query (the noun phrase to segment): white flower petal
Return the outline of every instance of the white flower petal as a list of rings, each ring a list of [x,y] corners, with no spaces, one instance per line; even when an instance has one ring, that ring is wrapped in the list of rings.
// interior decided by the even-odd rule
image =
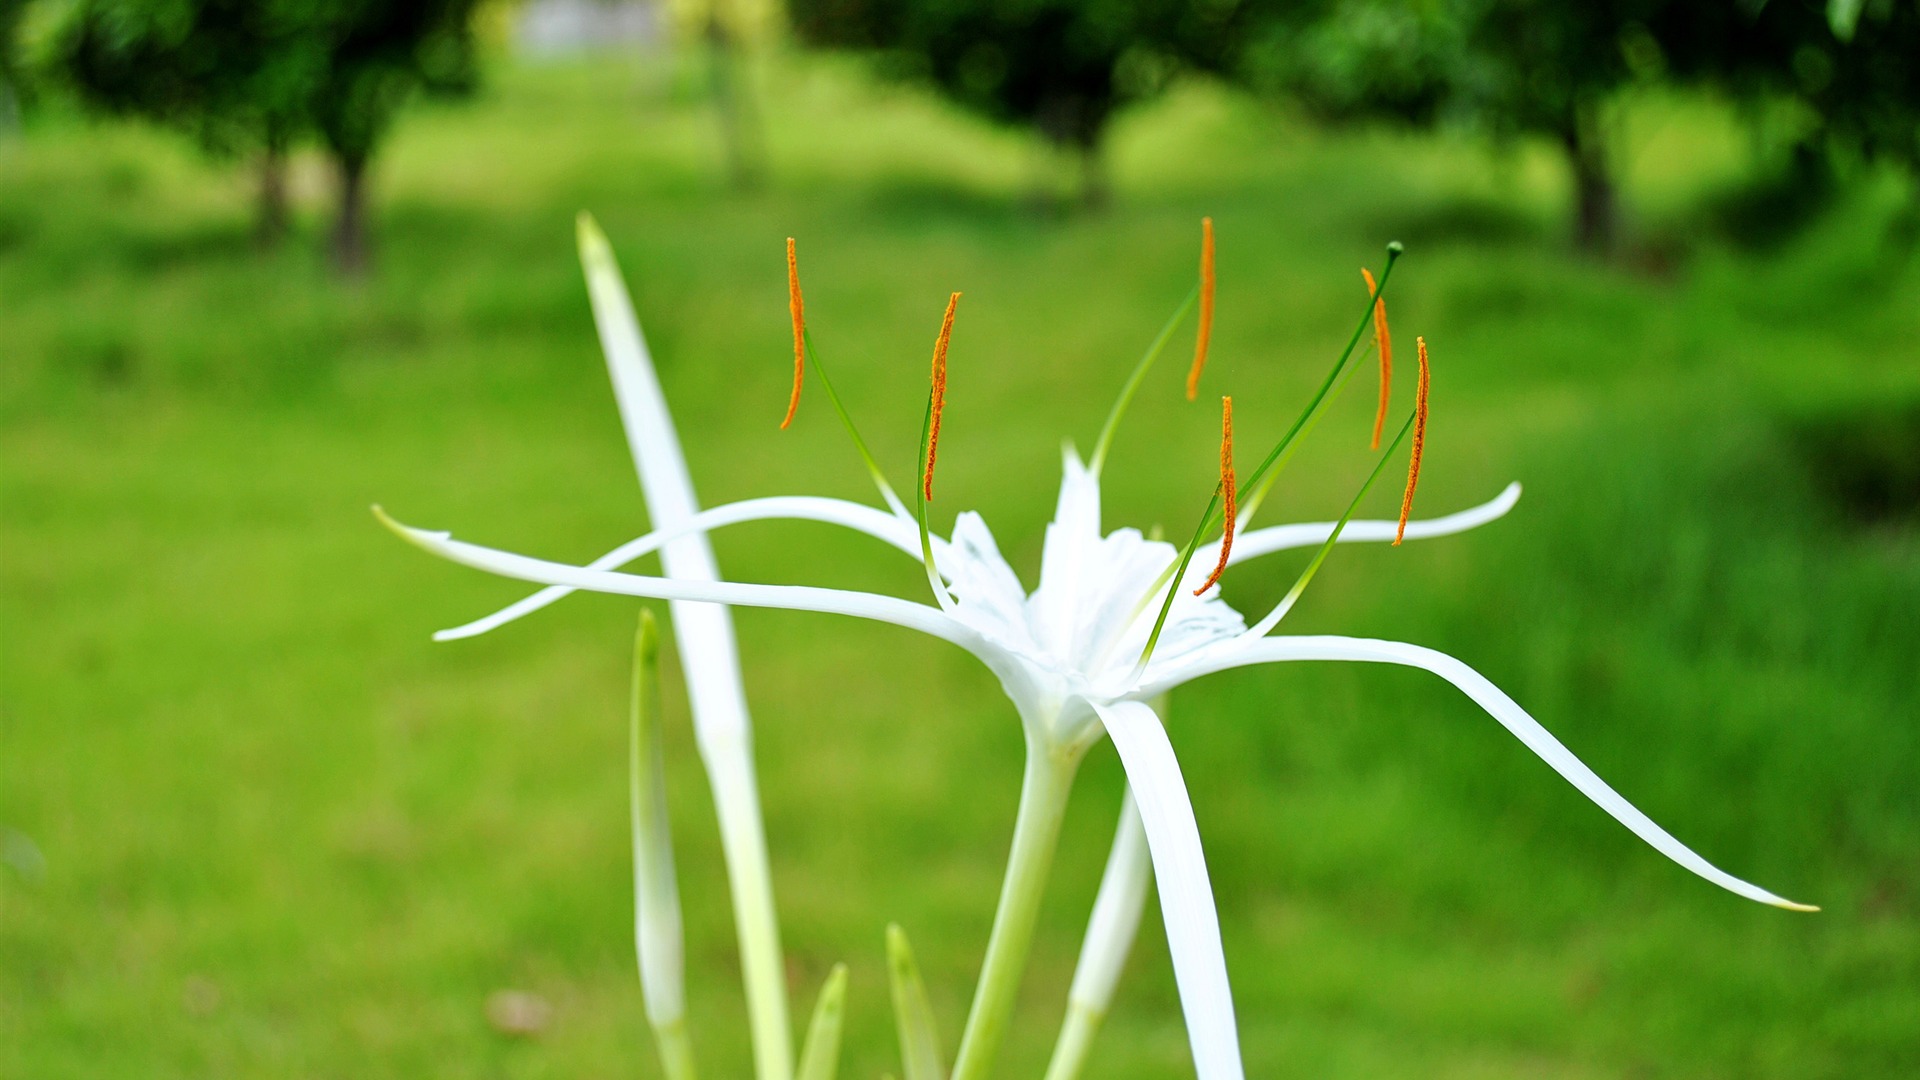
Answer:
[[[763,520],[809,520],[844,526],[877,538],[919,560],[920,552],[915,525],[873,508],[844,500],[816,497],[794,496],[746,500],[709,509],[686,519],[678,529],[659,530],[629,541],[586,565],[591,570],[615,570],[694,532],[704,532],[739,523]],[[544,608],[576,590],[553,585],[481,619],[433,634],[435,641],[450,641],[480,635]],[[936,560],[944,555],[946,543],[934,537]]]
[[[1125,794],[1113,846],[1098,889],[1069,993],[1070,1000],[1103,1015],[1107,1010],[1139,926],[1152,873],[1144,829],[1131,788]]]
[[[847,615],[911,628],[959,645],[997,668],[1004,652],[984,641],[977,632],[931,606],[884,595],[848,590],[802,586],[693,581],[602,571],[520,555],[453,539],[449,533],[415,528],[395,521],[376,508],[383,522],[413,544],[449,560],[509,578],[591,591],[704,604],[775,608]]]
[[[1157,715],[1144,703],[1131,701],[1095,707],[1121,758],[1140,813],[1152,862],[1173,964],[1199,1080],[1242,1080],[1243,1069],[1217,914],[1191,803],[1174,752]]]
[[[1100,542],[1100,491],[1098,477],[1088,471],[1071,446],[1063,447],[1063,477],[1054,520],[1045,529],[1040,577],[1030,607],[1034,637],[1063,660],[1074,655],[1084,585],[1082,579]]]
[[[1160,685],[1140,691],[1143,696],[1165,692],[1171,686],[1213,671],[1268,662],[1311,660],[1388,663],[1425,669],[1449,681],[1471,698],[1546,763],[1602,809],[1651,846],[1691,872],[1738,895],[1773,906],[1800,911],[1819,909],[1791,901],[1722,871],[1688,848],[1621,796],[1494,684],[1459,660],[1438,651],[1401,642],[1334,636],[1304,636],[1266,639],[1208,658]]]
[[[1278,551],[1316,546],[1325,542],[1335,526],[1335,521],[1283,525],[1248,531],[1236,536],[1229,561],[1233,565]],[[1438,518],[1408,521],[1405,539],[1426,539],[1463,532],[1497,520],[1513,508],[1522,493],[1521,484],[1510,483],[1495,499],[1475,507]],[[1340,542],[1392,542],[1397,532],[1397,520],[1353,520],[1341,531]],[[1196,553],[1195,565],[1203,564],[1202,571],[1209,570],[1217,559],[1218,546],[1216,541]]]

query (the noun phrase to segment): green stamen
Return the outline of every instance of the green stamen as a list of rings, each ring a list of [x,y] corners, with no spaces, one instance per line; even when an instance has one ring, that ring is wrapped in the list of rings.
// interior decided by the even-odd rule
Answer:
[[[1091,473],[1098,478],[1120,421],[1135,396],[1146,375],[1156,361],[1178,325],[1192,308],[1200,295],[1200,287],[1197,283],[1166,323],[1136,365],[1123,387],[1108,416],[1097,440],[1089,467]]]

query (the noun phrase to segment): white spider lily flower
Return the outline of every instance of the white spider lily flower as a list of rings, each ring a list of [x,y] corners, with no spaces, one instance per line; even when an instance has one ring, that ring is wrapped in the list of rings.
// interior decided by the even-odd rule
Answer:
[[[978,513],[960,513],[946,539],[930,535],[879,480],[891,512],[829,498],[786,497],[750,501],[656,518],[657,530],[583,567],[505,552],[385,520],[403,537],[443,558],[547,588],[501,612],[439,636],[458,637],[483,632],[579,589],[686,603],[778,608],[848,615],[915,629],[967,649],[997,676],[1024,724],[1028,756],[1008,872],[952,1080],[983,1080],[1008,1022],[1074,773],[1085,754],[1104,734],[1115,744],[1135,801],[1168,936],[1170,954],[1199,1080],[1241,1080],[1244,1074],[1215,905],[1187,786],[1159,716],[1145,703],[1205,674],[1254,664],[1308,659],[1395,663],[1430,670],[1463,691],[1599,807],[1678,864],[1740,895],[1780,907],[1809,910],[1714,868],[1628,803],[1501,691],[1457,659],[1415,645],[1337,637],[1270,637],[1305,583],[1251,629],[1212,584],[1222,542],[1198,546],[1180,573],[1182,551],[1131,528],[1102,532],[1100,477],[1068,447],[1054,520],[1046,527],[1038,585],[1028,593]],[[750,584],[692,575],[648,576],[619,572],[616,567],[729,523],[782,518],[824,521],[862,532],[928,563],[939,606],[875,593],[787,584]],[[1512,509],[1520,490],[1513,484],[1484,506],[1426,522],[1339,521],[1236,532],[1225,566],[1284,549],[1335,542],[1442,536],[1492,521]],[[944,351],[953,301],[936,354],[935,392],[927,412],[931,431],[944,381]],[[1130,381],[1100,441],[1102,451],[1153,350]],[[1353,349],[1351,344],[1294,431],[1309,422]],[[647,417],[628,414],[630,437],[672,441],[671,427],[635,434]],[[933,439],[923,434],[922,456],[930,475]],[[1165,617],[1155,637],[1155,609]],[[1421,423],[1425,406],[1423,349]]]
[[[1133,790],[1145,831],[1198,1071],[1203,1080],[1237,1080],[1243,1074],[1217,919],[1187,789],[1159,719],[1143,702],[1206,674],[1251,664],[1310,659],[1395,663],[1427,669],[1456,685],[1591,800],[1671,860],[1739,895],[1785,908],[1805,908],[1713,867],[1627,802],[1498,689],[1458,660],[1414,645],[1338,637],[1274,638],[1253,634],[1215,587],[1193,596],[1210,562],[1203,547],[1177,590],[1160,643],[1143,669],[1137,663],[1152,622],[1141,606],[1178,550],[1129,528],[1101,533],[1099,482],[1069,450],[1055,516],[1047,528],[1038,587],[1026,593],[978,513],[960,514],[948,539],[934,546],[935,565],[954,596],[951,610],[891,596],[818,587],[675,580],[542,560],[456,540],[446,533],[394,525],[402,535],[434,554],[493,573],[550,587],[536,598],[549,603],[558,590],[582,589],[651,598],[836,613],[901,625],[949,641],[975,654],[999,679],[1022,720],[1035,755],[1071,766],[1103,733],[1113,739]],[[911,553],[918,547],[912,525],[899,516],[855,504],[821,500],[763,500],[720,507],[689,519],[689,530],[721,522],[783,517],[835,522]],[[1231,563],[1327,539],[1331,523],[1251,530],[1235,540]],[[1517,484],[1484,506],[1436,520],[1408,524],[1407,537],[1428,537],[1460,531],[1504,515],[1519,497]],[[600,560],[614,565],[674,542],[671,533],[643,537]],[[1392,539],[1396,522],[1350,522],[1340,539]]]

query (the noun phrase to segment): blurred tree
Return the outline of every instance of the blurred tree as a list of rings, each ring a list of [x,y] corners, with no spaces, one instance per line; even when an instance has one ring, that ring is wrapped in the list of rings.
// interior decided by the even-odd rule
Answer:
[[[363,272],[368,256],[365,220],[366,168],[403,105],[416,92],[450,95],[470,93],[477,80],[477,53],[473,31],[473,13],[480,0],[408,0],[402,4],[380,0],[307,0],[305,7],[327,47],[319,73],[305,96],[306,113],[337,165],[341,198],[331,245],[336,266],[350,275]]]
[[[1259,87],[1295,95],[1321,115],[1340,119],[1384,117],[1427,126],[1445,118],[1463,121],[1502,137],[1534,133],[1552,139],[1566,154],[1574,187],[1574,238],[1579,249],[1605,255],[1617,245],[1620,217],[1605,104],[1622,86],[1658,71],[1662,54],[1646,24],[1663,8],[1686,0],[1334,0],[1302,31],[1289,25],[1256,27],[1241,75]]]
[[[310,134],[318,137],[336,164],[341,198],[331,243],[335,265],[346,274],[361,273],[367,262],[365,199],[367,166],[401,106],[415,91],[464,92],[475,82],[475,54],[471,25],[476,0],[417,0],[392,4],[376,0],[76,0],[57,37],[55,64],[86,100],[105,110],[144,117],[192,132],[210,151],[257,154],[261,167],[259,235],[269,243],[283,233],[287,221],[283,169],[286,152],[297,138]]]
[[[261,177],[256,237],[264,246],[277,242],[288,224],[282,166],[287,148],[304,123],[302,88],[312,81],[320,53],[301,40],[300,26],[280,4],[250,0],[84,0],[73,6],[57,37],[54,61],[59,71],[90,105],[118,114],[139,116],[188,131],[211,153],[258,156]]]
[[[1823,195],[1830,189],[1830,164],[1836,152],[1890,161],[1915,181],[1915,213],[1920,216],[1920,0],[1775,0],[1764,5],[1672,4],[1652,25],[1676,77],[1715,86],[1755,112],[1785,104],[1798,122],[1789,147],[1788,179],[1803,199]]]
[[[29,0],[0,0],[0,131],[16,126],[28,91],[19,54],[19,35]]]
[[[1180,66],[1223,67],[1248,13],[1260,6],[1287,6],[1283,0],[792,0],[790,11],[799,35],[815,44],[879,51],[896,75],[928,80],[948,98],[991,120],[1027,128],[1079,159],[1081,203],[1097,207],[1110,193],[1102,156],[1103,137],[1117,108],[1156,95]]]

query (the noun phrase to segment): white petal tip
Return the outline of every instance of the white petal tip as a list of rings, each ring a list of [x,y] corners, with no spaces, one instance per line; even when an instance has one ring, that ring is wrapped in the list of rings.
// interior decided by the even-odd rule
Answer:
[[[441,643],[464,639],[475,635],[464,628],[453,628],[434,632],[431,636],[431,640],[436,643]]]
[[[432,550],[439,544],[451,539],[452,533],[445,531],[437,531],[414,528],[398,521],[386,513],[383,508],[376,504],[372,508],[372,512],[380,522],[397,535],[415,545]]]
[[[1770,905],[1786,910],[1810,913],[1822,911],[1821,906],[1805,904],[1783,899],[1776,899]]]
[[[1496,503],[1501,507],[1503,513],[1516,504],[1523,491],[1523,486],[1518,480],[1509,484],[1496,499]]]
[[[591,213],[583,210],[577,215],[576,222],[577,243],[584,258],[597,256],[605,252],[609,246],[607,239]]]

